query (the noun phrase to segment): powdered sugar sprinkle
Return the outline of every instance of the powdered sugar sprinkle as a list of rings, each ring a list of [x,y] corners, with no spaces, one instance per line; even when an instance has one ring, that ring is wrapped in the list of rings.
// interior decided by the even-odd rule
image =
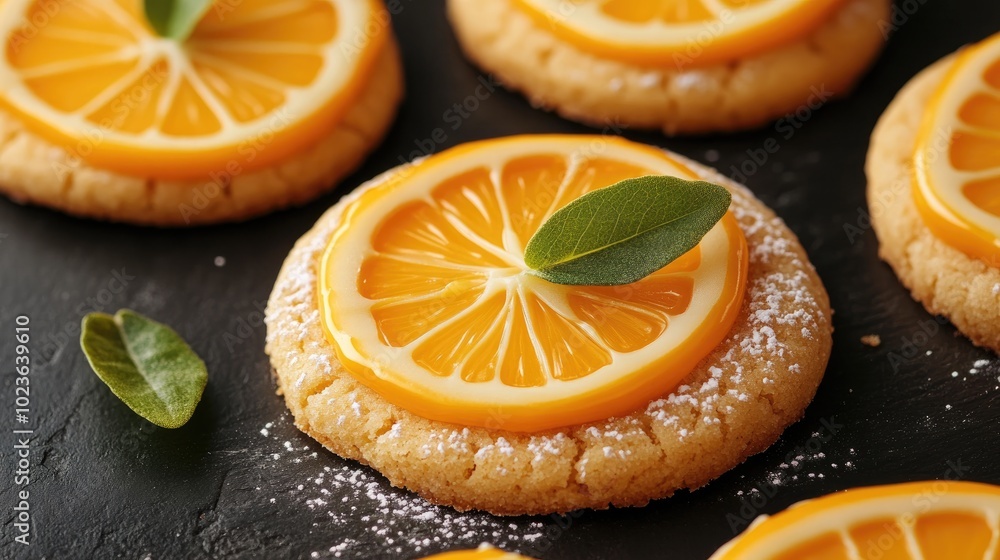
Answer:
[[[332,540],[329,546],[310,553],[313,558],[351,558],[363,551],[381,550],[388,554],[403,555],[415,554],[419,555],[458,548],[475,548],[485,541],[508,550],[519,550],[527,554],[540,550],[541,543],[548,538],[545,531],[557,522],[548,518],[519,519],[501,518],[478,512],[460,513],[450,508],[436,506],[407,491],[391,487],[386,480],[373,471],[354,462],[340,459],[326,453],[318,455],[318,444],[299,446],[284,438],[301,437],[286,415],[277,421],[267,423],[260,433],[274,448],[265,452],[274,473],[271,477],[276,495],[267,498],[267,503],[280,506],[290,503],[313,511],[316,515],[315,528],[327,528]],[[537,441],[539,454],[551,453],[554,439]],[[499,437],[495,444],[501,453],[511,445]],[[351,534],[346,538],[337,538],[344,534]],[[440,442],[448,446],[447,438]]]

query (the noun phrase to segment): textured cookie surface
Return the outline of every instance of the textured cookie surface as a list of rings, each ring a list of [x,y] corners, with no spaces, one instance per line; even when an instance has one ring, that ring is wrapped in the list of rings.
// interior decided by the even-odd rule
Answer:
[[[873,227],[880,242],[880,254],[891,266],[902,282],[929,312],[945,316],[976,344],[1000,352],[1000,263],[988,263],[972,258],[936,237],[925,224],[918,212],[912,194],[912,159],[918,129],[931,96],[954,59],[948,58],[928,68],[911,81],[897,96],[882,116],[873,134],[866,167],[868,182],[868,201]]]
[[[613,125],[664,130],[667,135],[739,130],[759,126],[805,106],[814,109],[838,95],[846,94],[879,53],[886,40],[880,27],[890,16],[891,0],[849,0],[824,24],[803,40],[749,58],[702,68],[673,64],[660,68],[641,67],[592,55],[562,40],[517,9],[514,0],[448,0],[450,18],[461,45],[471,60],[509,87],[524,92],[534,104],[553,109],[568,118],[599,126]]]
[[[321,142],[278,165],[253,171],[241,171],[252,159],[253,151],[246,151],[247,159],[230,161],[230,168],[204,180],[188,181],[167,181],[128,176],[91,166],[70,152],[52,144],[29,131],[21,121],[0,110],[0,192],[19,202],[46,206],[78,216],[146,225],[167,226],[184,226],[243,220],[275,210],[305,203],[324,193],[359,166],[367,154],[376,147],[389,127],[402,96],[402,72],[396,42],[390,41],[385,47],[368,82],[355,104]],[[260,150],[268,149],[262,137]]]
[[[831,346],[830,310],[826,292],[796,238],[775,215],[740,186],[730,185],[734,195],[733,208],[750,246],[748,291],[737,322],[726,340],[697,366],[677,390],[624,417],[535,434],[519,434],[481,428],[468,428],[424,419],[388,402],[343,370],[322,331],[317,300],[317,264],[349,197],[331,209],[294,247],[280,273],[267,308],[267,350],[281,391],[298,427],[338,455],[371,465],[396,485],[415,491],[432,502],[502,514],[531,514],[643,504],[683,488],[698,488],[774,442],[786,426],[798,419],[813,397],[824,372]],[[709,180],[725,184],[725,178],[692,163]],[[383,175],[361,189],[379,183]]]

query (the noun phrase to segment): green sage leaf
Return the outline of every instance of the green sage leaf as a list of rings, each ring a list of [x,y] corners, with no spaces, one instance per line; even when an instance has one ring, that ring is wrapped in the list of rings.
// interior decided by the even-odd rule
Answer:
[[[525,249],[525,262],[535,275],[554,283],[574,285],[620,285],[635,282],[653,273],[694,248],[725,214],[731,204],[731,195],[725,187],[702,181],[689,181],[667,176],[649,176],[624,180],[611,186],[593,191],[573,201],[553,214],[530,239]]]
[[[144,12],[149,23],[159,35],[179,41],[185,40],[191,33],[212,4],[212,0],[143,0]]]
[[[93,370],[115,395],[137,414],[157,425],[166,428],[176,428],[185,424],[191,417],[207,383],[207,370],[205,364],[177,333],[169,327],[124,308],[113,316],[102,313],[90,313],[82,321],[81,346]]]

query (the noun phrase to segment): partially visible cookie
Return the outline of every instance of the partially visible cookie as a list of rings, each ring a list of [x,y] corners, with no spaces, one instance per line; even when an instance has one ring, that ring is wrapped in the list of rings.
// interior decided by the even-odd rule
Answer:
[[[59,92],[37,86],[5,101],[0,110],[0,191],[18,203],[44,205],[77,216],[144,225],[186,226],[243,220],[309,201],[328,191],[358,167],[388,131],[403,94],[402,66],[392,30],[385,28],[355,46],[363,63],[344,81],[322,66],[310,66],[326,46],[322,33],[325,16],[336,17],[335,2],[293,8],[284,16],[287,21],[268,28],[247,26],[250,37],[241,38],[224,26],[255,15],[244,13],[259,8],[246,3],[218,15],[211,9],[192,40],[199,41],[199,33],[211,39],[220,27],[224,32],[218,52],[210,47],[194,53],[187,79],[203,99],[216,99],[211,112],[195,101],[164,67],[153,64],[130,88],[123,81],[120,97],[105,101],[100,92],[92,99],[108,103],[66,134],[81,135],[82,139],[53,138],[54,122],[37,123],[14,111],[15,106],[49,116],[58,114]],[[235,138],[213,165],[192,161],[203,154],[193,149],[191,161],[179,156],[174,164],[146,164],[147,147],[115,156],[109,144],[139,128],[157,103],[158,118],[170,115],[188,129],[209,131],[218,122],[248,126],[247,135]],[[312,79],[341,83],[319,93],[317,114],[301,119],[293,102],[304,97]],[[315,30],[303,36],[317,44],[297,44],[281,37],[280,27],[298,16],[314,18]],[[225,36],[250,43],[252,56],[225,50]],[[276,52],[266,55],[272,40],[285,40],[288,53],[305,52],[302,60]],[[162,49],[174,62],[170,40],[138,39],[139,45]],[[183,109],[160,103],[172,90],[177,94],[177,106],[187,100],[189,115],[174,115]],[[338,49],[329,64],[347,73],[349,59]],[[47,28],[23,43],[26,54],[46,38]],[[95,87],[72,74],[64,87]],[[53,56],[71,59],[47,65],[76,63],[72,52],[56,50]],[[30,66],[14,69],[26,77],[42,71]],[[330,125],[306,132],[311,120]],[[72,43],[52,38],[58,48],[71,49]],[[367,31],[361,29],[342,33],[346,40]],[[194,133],[187,142],[194,147],[203,139]],[[79,17],[70,9],[57,17]],[[378,12],[380,3],[372,2],[367,10]],[[142,60],[154,60],[156,53],[144,53]],[[85,15],[105,13],[99,9],[87,9]],[[163,136],[180,134],[170,128]],[[101,76],[101,67],[94,67],[93,74]],[[76,118],[69,109],[61,115]],[[169,144],[184,146],[183,139]],[[12,3],[0,9],[16,9]]]
[[[901,281],[931,313],[945,316],[976,344],[1000,351],[1000,263],[973,257],[941,239],[930,229],[918,210],[914,196],[914,159],[915,145],[932,96],[956,61],[955,56],[950,56],[921,72],[903,88],[885,111],[873,133],[866,166],[868,181],[867,197],[873,227],[879,239],[881,256],[893,269]],[[948,159],[948,143],[946,139],[939,157]]]
[[[853,488],[799,502],[773,515],[761,515],[742,533],[719,549],[709,560],[736,560],[790,558],[974,558],[989,557],[995,549],[991,538],[997,526],[992,514],[1000,505],[1000,487],[961,480],[948,470],[945,479]]]
[[[320,260],[348,204],[407,170],[397,168],[371,181],[336,205],[296,244],[280,272],[267,308],[267,350],[281,391],[298,427],[338,455],[372,466],[397,486],[408,488],[431,501],[464,510],[479,509],[502,515],[535,514],[614,506],[638,506],[681,489],[697,489],[772,444],[786,427],[801,417],[821,381],[831,349],[830,309],[825,289],[799,243],[778,217],[744,189],[709,169],[691,164],[704,179],[729,186],[733,195],[732,208],[750,247],[747,291],[733,327],[726,338],[672,391],[625,416],[535,433],[522,433],[429,420],[391,403],[346,371],[322,326],[318,300]]]
[[[448,0],[448,11],[456,34],[468,58],[512,89],[522,91],[534,104],[556,111],[567,118],[598,126],[616,125],[626,128],[659,129],[669,135],[735,131],[757,127],[804,107],[815,109],[835,97],[848,93],[882,48],[886,39],[879,25],[890,17],[890,0],[846,0],[840,3],[805,35],[757,53],[700,65],[699,48],[712,40],[714,25],[726,26],[720,21],[700,21],[688,48],[655,64],[636,63],[589,51],[556,32],[561,20],[577,16],[573,3],[565,3],[567,14],[553,13],[547,23],[526,13],[523,0]]]
[[[451,551],[426,557],[424,560],[532,560],[528,558],[515,553],[509,553],[486,544],[484,544],[474,550],[465,550]]]

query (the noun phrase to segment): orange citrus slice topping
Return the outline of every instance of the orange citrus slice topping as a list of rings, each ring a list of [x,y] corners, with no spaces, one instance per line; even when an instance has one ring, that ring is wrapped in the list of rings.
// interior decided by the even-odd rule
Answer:
[[[509,553],[499,549],[484,545],[477,549],[473,550],[466,550],[454,551],[433,555],[425,558],[425,560],[532,560],[527,557],[514,553]]]
[[[7,44],[0,65],[0,107],[19,117],[37,134],[96,166],[138,176],[169,179],[196,178],[238,164],[241,170],[261,168],[279,162],[318,141],[334,127],[358,95],[387,36],[385,10],[376,0],[246,0],[215,3],[185,42],[158,37],[145,20],[141,0],[7,0],[0,7],[0,34]]]
[[[797,504],[783,512],[755,523],[741,535],[718,551],[710,560],[991,560],[1000,557],[1000,488],[991,485],[952,481],[933,481],[854,489]]]
[[[915,182],[914,195],[917,206],[925,222],[936,236],[974,258],[980,259],[995,267],[1000,267],[1000,34],[961,52],[932,98],[918,135],[914,158]]]
[[[598,420],[630,412],[673,389],[727,334],[735,320],[746,287],[747,244],[734,217],[728,213],[692,251],[645,279],[622,287],[557,286],[527,272],[522,249],[541,224],[556,210],[585,193],[637,176],[668,175],[695,180],[692,170],[658,149],[618,139],[583,136],[524,136],[467,144],[429,158],[364,191],[344,207],[342,220],[323,256],[320,272],[320,308],[327,333],[347,370],[390,401],[423,417],[464,425],[519,431],[537,431]]]
[[[748,57],[792,42],[806,36],[826,20],[842,0],[514,0],[544,29],[551,30],[564,40],[598,56],[644,65],[684,67],[709,65]]]

